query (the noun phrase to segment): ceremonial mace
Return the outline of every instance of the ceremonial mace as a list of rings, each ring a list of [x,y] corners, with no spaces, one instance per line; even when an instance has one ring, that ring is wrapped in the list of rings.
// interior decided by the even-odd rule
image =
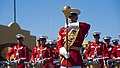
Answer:
[[[68,22],[68,18],[71,14],[70,13],[70,8],[71,10],[70,6],[64,6],[64,8],[62,10],[63,14],[64,13],[66,20],[66,42],[65,40],[66,44],[65,42],[66,46],[67,54],[69,52],[68,47],[68,28],[69,30]],[[68,68],[68,60],[66,58],[66,68]]]

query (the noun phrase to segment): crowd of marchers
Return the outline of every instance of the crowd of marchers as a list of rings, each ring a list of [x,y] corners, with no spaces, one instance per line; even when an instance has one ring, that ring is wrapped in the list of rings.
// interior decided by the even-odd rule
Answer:
[[[120,56],[120,49],[119,38],[112,38],[111,36],[107,35],[101,38],[103,38],[103,41],[100,41],[101,36],[100,38],[100,36],[101,32],[96,31],[91,34],[93,34],[94,42],[90,42],[87,47],[83,52],[83,55],[85,63],[86,66],[90,67],[90,65],[93,65],[94,68],[96,64],[98,66],[96,67],[103,68],[112,68],[119,67],[120,63],[119,64]],[[120,37],[120,34],[117,36]]]
[[[7,61],[11,61],[12,62],[13,60],[16,64],[17,63],[18,68],[22,68],[26,67],[25,62],[29,62],[29,65],[27,67],[32,68],[32,67],[36,67],[41,68],[39,67],[48,68],[59,68],[61,63],[61,57],[59,51],[60,51],[57,46],[57,41],[55,40],[47,40],[48,37],[46,36],[39,36],[36,38],[37,42],[37,44],[32,50],[32,54],[30,58],[27,58],[30,56],[29,53],[28,47],[25,45],[23,43],[25,36],[22,34],[17,34],[16,36],[18,44],[13,46],[9,52],[7,53],[6,57]],[[102,36],[103,40],[105,41],[101,41],[98,39],[102,38],[100,36],[101,32],[95,31],[91,34],[93,34],[94,41],[89,43],[88,43],[87,47],[83,50],[81,56],[82,54],[83,66],[81,67],[88,67],[90,68],[91,63],[95,68],[96,63],[97,65],[98,63],[99,68],[103,68],[105,67],[109,68],[114,66],[115,68],[115,60],[117,63],[120,59],[120,49],[119,38],[115,38],[113,39],[109,36],[107,35],[103,37]],[[14,54],[14,58],[11,60],[10,60],[10,56],[13,54]],[[31,64],[33,63],[37,65],[30,65],[31,62]],[[120,35],[117,36],[120,37]],[[83,48],[82,46],[81,48]]]

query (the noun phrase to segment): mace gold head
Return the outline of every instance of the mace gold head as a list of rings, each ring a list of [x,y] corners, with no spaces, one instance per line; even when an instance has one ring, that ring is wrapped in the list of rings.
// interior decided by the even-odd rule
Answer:
[[[69,6],[64,6],[64,9],[63,7],[62,12],[64,13],[66,20],[71,14],[70,15],[71,7]]]
[[[72,8],[69,6],[64,6],[63,10],[70,10]]]

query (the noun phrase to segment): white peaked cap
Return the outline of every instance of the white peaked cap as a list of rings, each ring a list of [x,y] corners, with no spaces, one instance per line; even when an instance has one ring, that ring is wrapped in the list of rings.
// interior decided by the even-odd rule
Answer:
[[[116,38],[111,40],[113,41],[111,42],[118,42],[120,40]]]
[[[43,38],[47,39],[49,37],[41,35],[37,37],[37,40],[43,39]]]
[[[78,15],[81,13],[80,10],[72,8],[70,11],[70,13],[76,13]]]
[[[94,35],[100,35],[102,33],[98,31],[95,31],[91,33]]]
[[[18,34],[17,33],[16,38],[24,38],[26,37],[22,34]]]
[[[104,36],[103,38],[104,40],[107,39],[111,39],[111,37],[107,35],[108,36]]]

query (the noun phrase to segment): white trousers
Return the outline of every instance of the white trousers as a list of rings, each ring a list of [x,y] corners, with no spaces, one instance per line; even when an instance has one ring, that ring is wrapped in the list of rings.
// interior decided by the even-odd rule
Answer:
[[[67,67],[70,68],[81,68],[81,66],[69,66],[71,67]],[[60,66],[60,68],[66,68],[66,66]]]

